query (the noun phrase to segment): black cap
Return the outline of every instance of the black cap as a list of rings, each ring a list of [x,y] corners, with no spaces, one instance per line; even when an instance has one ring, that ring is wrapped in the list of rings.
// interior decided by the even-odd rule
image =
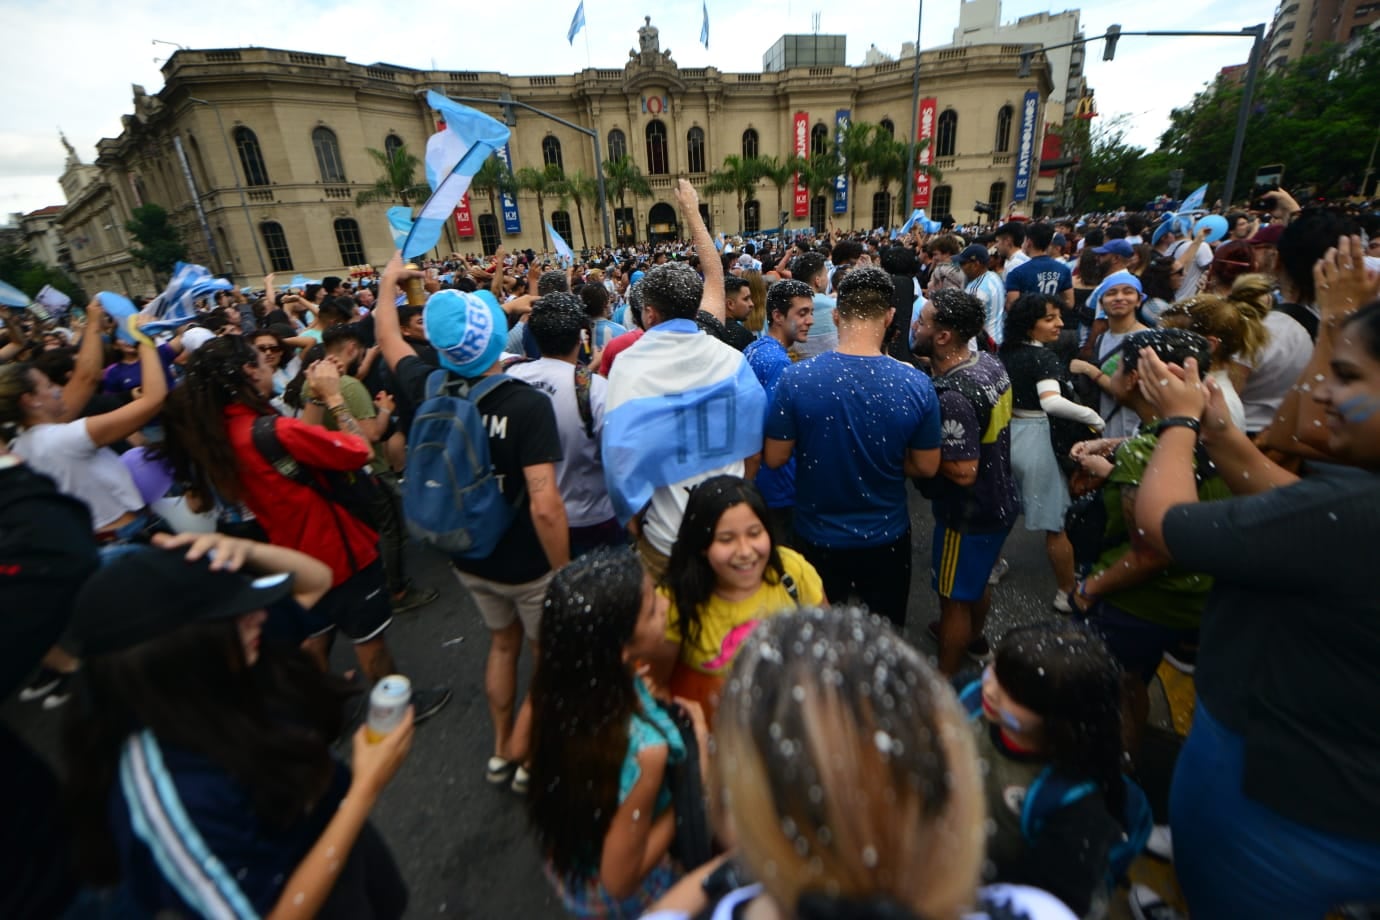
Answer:
[[[123,650],[158,637],[192,622],[224,619],[261,609],[291,592],[292,575],[280,573],[250,577],[236,573],[211,570],[209,559],[187,562],[184,549],[168,550],[137,546],[114,558],[88,580],[76,597],[69,633],[75,654],[94,655]]]

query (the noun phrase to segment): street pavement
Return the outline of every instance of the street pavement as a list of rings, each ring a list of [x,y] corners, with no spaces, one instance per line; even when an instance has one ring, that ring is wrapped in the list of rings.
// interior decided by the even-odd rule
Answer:
[[[543,874],[520,798],[505,787],[490,786],[483,778],[492,738],[482,686],[488,639],[475,607],[440,555],[417,545],[410,554],[411,575],[420,585],[440,588],[442,597],[428,607],[397,617],[386,636],[400,667],[419,686],[449,685],[455,695],[447,707],[418,729],[409,759],[377,804],[373,819],[392,849],[411,890],[409,917],[450,916],[469,918],[556,918],[564,915]],[[1026,532],[1019,521],[1003,552],[1012,568],[995,591],[986,634],[993,642],[1012,626],[1052,617],[1050,602],[1057,590],[1044,555],[1043,534]],[[932,520],[927,502],[909,488],[913,537],[913,574],[906,633],[915,646],[931,654],[936,651],[925,625],[939,616],[929,577]],[[0,710],[0,715],[46,755],[53,755],[61,710],[51,711],[10,699]],[[350,650],[338,642],[333,656],[336,668],[354,667]],[[530,672],[530,655],[523,655],[522,683]]]

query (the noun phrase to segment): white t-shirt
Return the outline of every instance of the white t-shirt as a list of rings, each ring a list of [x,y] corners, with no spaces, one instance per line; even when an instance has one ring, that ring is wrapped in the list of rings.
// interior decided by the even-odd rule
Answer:
[[[551,398],[564,458],[555,464],[559,489],[565,504],[569,527],[582,527],[603,523],[616,516],[605,483],[603,467],[599,455],[599,438],[603,423],[607,382],[605,378],[592,373],[590,403],[594,436],[588,437],[579,411],[574,378],[575,367],[567,361],[545,357],[535,361],[513,364],[505,370],[506,374],[531,384]]]
[[[1242,400],[1235,388],[1226,369],[1216,369],[1209,371],[1209,376],[1213,378],[1224,397],[1232,423],[1240,430],[1246,430],[1246,420],[1245,411]]]
[[[1313,349],[1313,342],[1304,327],[1295,319],[1282,311],[1272,310],[1263,320],[1270,337],[1255,362],[1240,357],[1237,362],[1253,369],[1239,395],[1244,406],[1245,426],[1243,430],[1253,433],[1268,427],[1288,390],[1298,380],[1309,360]]]
[[[25,429],[14,442],[12,450],[27,461],[33,469],[53,478],[60,491],[84,501],[91,511],[93,532],[101,530],[125,514],[143,509],[144,502],[127,468],[114,451],[107,447],[98,447],[88,434],[86,418],[66,423],[41,424]]]
[[[1202,277],[1213,260],[1213,252],[1210,246],[1205,243],[1199,246],[1191,263],[1185,266],[1184,278],[1176,291],[1175,300],[1179,301],[1192,296],[1200,290]],[[1171,246],[1168,255],[1176,261],[1191,244],[1192,240],[1180,240]]]
[[[1000,275],[1004,282],[1007,272],[1030,260],[1029,256],[1021,250],[1016,250],[1007,259]]]

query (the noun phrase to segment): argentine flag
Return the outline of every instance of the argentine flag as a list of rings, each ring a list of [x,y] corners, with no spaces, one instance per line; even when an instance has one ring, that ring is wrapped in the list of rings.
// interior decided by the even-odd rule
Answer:
[[[572,20],[568,33],[568,42],[573,45],[574,39],[578,33],[586,25],[583,0],[580,0],[579,4]]]
[[[1178,210],[1178,214],[1182,214],[1198,210],[1203,208],[1208,185],[1204,184],[1192,193],[1183,201]]]
[[[760,452],[767,401],[765,392],[742,354],[700,331],[693,321],[676,319],[657,324],[620,356],[610,375],[601,445],[606,483],[618,520],[624,525],[650,502],[655,490],[710,473]]]
[[[560,234],[554,230],[554,228],[548,221],[546,228],[552,241],[552,244],[559,258],[569,260],[572,265],[576,259],[572,249]]]
[[[142,329],[146,334],[155,335],[171,331],[197,319],[196,301],[213,299],[216,292],[233,290],[233,282],[213,276],[204,266],[179,262],[175,266],[171,280],[165,290],[141,311],[141,315],[152,320],[143,324]]]
[[[427,103],[442,115],[446,127],[429,138],[425,158],[425,171],[432,195],[423,206],[406,237],[402,249],[404,259],[411,259],[432,249],[440,239],[443,228],[468,189],[472,179],[489,155],[509,141],[510,132],[502,123],[476,110],[452,101],[440,93],[428,90]]]

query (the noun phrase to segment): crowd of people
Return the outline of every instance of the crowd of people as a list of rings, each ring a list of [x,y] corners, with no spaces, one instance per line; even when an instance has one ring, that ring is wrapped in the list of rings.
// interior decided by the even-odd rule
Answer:
[[[1228,211],[1220,222],[1137,214],[910,232],[714,240],[686,181],[675,191],[689,239],[592,253],[562,267],[529,251],[406,265],[397,254],[376,278],[216,293],[179,329],[149,334],[155,311],[114,316],[104,295],[58,322],[9,310],[0,347],[0,583],[6,614],[1,692],[64,715],[61,782],[10,729],[1,729],[19,881],[0,900],[6,916],[402,916],[408,887],[369,814],[421,726],[452,698],[442,674],[423,681],[388,649],[389,623],[439,598],[408,576],[418,540],[445,554],[490,637],[483,683],[492,732],[484,779],[523,796],[548,881],[566,912],[579,917],[1052,918],[1104,916],[1117,896],[1140,918],[1172,918],[1178,895],[1128,883],[1127,867],[1146,850],[1170,861],[1191,916],[1315,917],[1380,900],[1380,794],[1369,780],[1380,737],[1363,701],[1380,645],[1380,609],[1364,558],[1380,531],[1380,221],[1273,195],[1264,211]],[[1198,698],[1170,791],[1167,827],[1154,824],[1140,781],[1151,686],[1164,661],[1192,675]],[[1042,539],[1055,590],[1044,622],[989,635],[992,588],[1010,568],[1002,550],[1017,524]],[[913,557],[911,489],[931,504],[930,583],[938,610],[929,657],[908,639]],[[413,678],[406,718],[386,734],[359,724],[370,687],[398,672]],[[329,656],[337,633],[350,640],[356,667],[335,674]],[[525,693],[518,676],[524,648],[535,664]],[[350,737],[348,767],[332,745]]]

